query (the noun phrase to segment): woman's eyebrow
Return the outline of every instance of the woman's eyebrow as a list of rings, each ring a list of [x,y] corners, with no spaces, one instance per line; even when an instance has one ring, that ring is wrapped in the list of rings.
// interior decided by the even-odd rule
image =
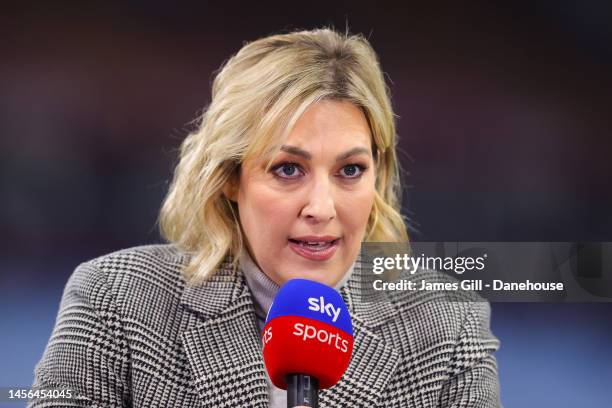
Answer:
[[[363,147],[356,147],[351,149],[336,156],[336,161],[340,161],[354,155],[361,154],[371,155],[370,149]],[[285,152],[291,154],[303,157],[307,160],[311,160],[312,156],[310,153],[298,147],[294,146],[286,145],[282,145],[280,150]]]

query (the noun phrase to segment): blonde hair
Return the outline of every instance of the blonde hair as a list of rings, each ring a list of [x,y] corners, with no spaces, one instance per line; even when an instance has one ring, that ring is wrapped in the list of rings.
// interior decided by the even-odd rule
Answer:
[[[394,117],[388,92],[376,54],[367,40],[361,35],[340,34],[332,29],[325,28],[270,36],[247,44],[225,63],[213,82],[211,104],[201,117],[198,128],[187,136],[180,148],[180,159],[175,171],[173,180],[160,212],[159,222],[162,236],[193,256],[184,271],[187,281],[200,283],[216,270],[228,255],[232,255],[232,269],[236,270],[245,239],[238,220],[236,203],[226,198],[222,190],[225,184],[238,176],[241,163],[249,157],[272,158],[302,113],[312,104],[324,99],[347,100],[362,109],[369,123],[373,139],[377,172],[375,199],[365,232],[365,242],[409,242],[406,226],[400,212],[401,184],[395,146],[396,140]]]

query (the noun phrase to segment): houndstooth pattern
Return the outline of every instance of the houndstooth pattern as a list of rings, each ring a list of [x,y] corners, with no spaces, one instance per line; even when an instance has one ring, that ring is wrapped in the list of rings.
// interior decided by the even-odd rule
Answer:
[[[229,257],[203,286],[189,286],[183,279],[180,268],[188,262],[188,256],[170,245],[153,245],[127,249],[95,259],[79,266],[66,284],[55,326],[41,360],[36,366],[34,386],[72,388],[77,392],[79,400],[61,401],[39,400],[30,402],[29,407],[268,407],[268,396],[265,370],[252,298],[242,272],[232,273]],[[354,329],[354,350],[349,368],[336,386],[320,393],[320,407],[500,407],[496,361],[492,354],[500,345],[489,329],[490,305],[481,301],[450,301],[400,292],[389,295],[386,302],[366,303],[360,301],[360,264],[358,259],[354,274],[340,291],[351,313]],[[432,280],[441,278],[432,272]]]

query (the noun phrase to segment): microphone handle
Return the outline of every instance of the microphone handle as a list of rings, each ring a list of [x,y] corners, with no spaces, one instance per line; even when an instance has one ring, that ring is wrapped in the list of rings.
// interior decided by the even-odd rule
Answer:
[[[319,381],[314,377],[303,374],[289,374],[286,378],[287,386],[287,408],[293,408],[297,406],[305,406],[307,407],[318,408],[318,393]]]

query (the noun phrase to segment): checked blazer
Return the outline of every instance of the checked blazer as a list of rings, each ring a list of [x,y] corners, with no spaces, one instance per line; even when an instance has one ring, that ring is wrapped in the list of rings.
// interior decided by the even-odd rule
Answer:
[[[171,245],[153,245],[127,249],[97,258],[78,266],[66,284],[55,326],[41,360],[35,368],[34,387],[72,388],[79,398],[59,401],[32,400],[29,407],[63,406],[112,407],[268,407],[268,391],[253,300],[242,271],[231,272],[229,256],[205,284],[194,286],[186,283],[181,272],[190,256]],[[490,307],[485,301],[448,301],[435,296],[401,292],[380,292],[386,302],[361,302],[359,276],[362,271],[358,257],[353,274],[340,291],[350,311],[354,328],[354,350],[349,368],[336,386],[320,392],[320,407],[500,407],[497,368],[493,353],[500,344],[489,330]]]

